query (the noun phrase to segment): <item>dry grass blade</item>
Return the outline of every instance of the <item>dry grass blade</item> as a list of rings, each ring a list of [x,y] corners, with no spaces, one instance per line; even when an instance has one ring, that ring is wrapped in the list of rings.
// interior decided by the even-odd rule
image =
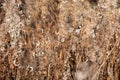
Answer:
[[[119,44],[119,40],[117,40],[115,44],[114,45],[114,46],[110,52],[108,52],[108,54],[106,58],[100,66],[98,70],[97,71],[96,73],[95,71],[94,77],[93,75],[92,80],[95,80],[93,79],[97,80],[95,79],[97,75],[98,73],[99,75],[99,73],[101,69],[109,58],[113,51],[116,45]]]

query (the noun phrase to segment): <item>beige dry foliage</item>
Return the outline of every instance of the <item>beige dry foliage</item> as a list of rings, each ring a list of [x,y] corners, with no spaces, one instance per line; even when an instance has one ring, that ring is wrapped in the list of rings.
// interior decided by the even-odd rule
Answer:
[[[120,0],[0,0],[0,80],[119,80],[120,78],[120,6]]]

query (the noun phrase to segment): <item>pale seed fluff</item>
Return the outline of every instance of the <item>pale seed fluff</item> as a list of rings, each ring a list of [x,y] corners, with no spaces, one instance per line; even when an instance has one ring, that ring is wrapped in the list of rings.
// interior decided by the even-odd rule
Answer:
[[[75,80],[83,80],[87,78],[88,74],[87,72],[77,71],[76,70],[75,76]]]

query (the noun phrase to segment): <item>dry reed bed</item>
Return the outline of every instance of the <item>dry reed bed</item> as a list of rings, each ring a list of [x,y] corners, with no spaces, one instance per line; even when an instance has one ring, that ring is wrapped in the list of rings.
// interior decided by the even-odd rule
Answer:
[[[111,0],[113,1],[105,0],[90,0],[33,0],[8,0],[2,1],[0,0],[0,58],[0,80],[119,80],[120,78],[120,28],[119,23],[120,25],[120,19],[119,0]]]

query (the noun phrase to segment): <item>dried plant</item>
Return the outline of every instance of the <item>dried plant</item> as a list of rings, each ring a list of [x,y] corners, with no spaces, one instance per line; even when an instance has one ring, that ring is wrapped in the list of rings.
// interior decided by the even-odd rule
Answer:
[[[0,0],[0,80],[119,80],[120,78],[120,28],[119,24],[120,24],[119,0],[62,0]]]

